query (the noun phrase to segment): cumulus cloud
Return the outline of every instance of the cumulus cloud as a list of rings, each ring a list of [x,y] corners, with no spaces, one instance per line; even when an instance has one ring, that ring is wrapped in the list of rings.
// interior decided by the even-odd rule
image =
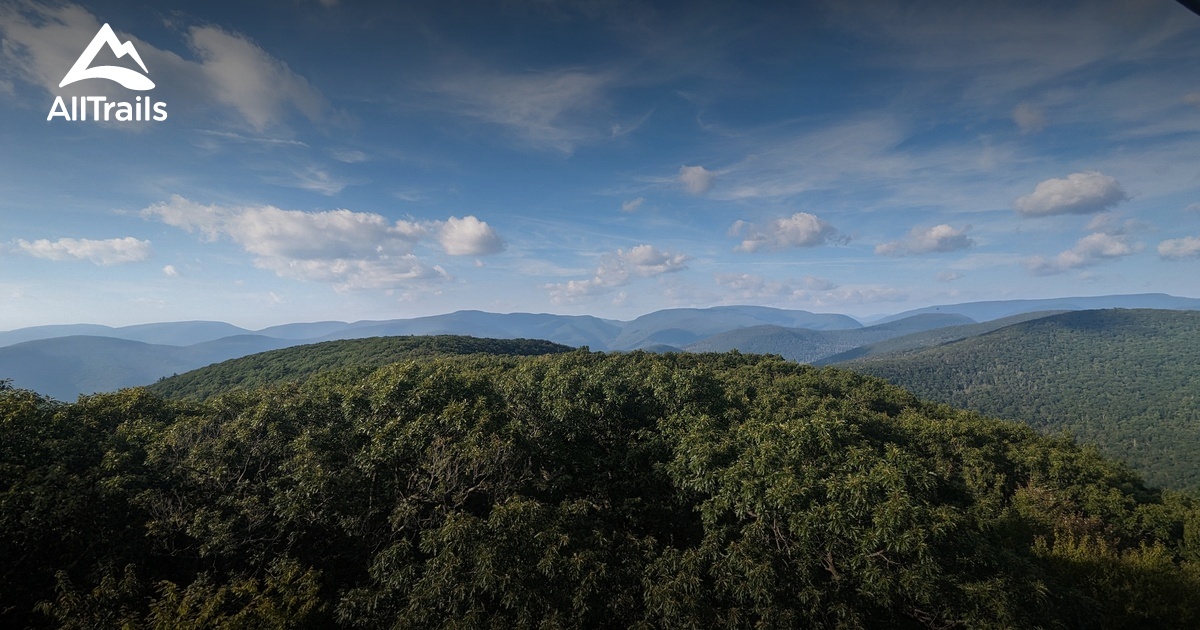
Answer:
[[[485,255],[498,253],[504,249],[504,242],[491,226],[473,216],[467,216],[461,219],[452,216],[446,222],[441,223],[437,230],[437,238],[444,251],[451,255]]]
[[[1157,248],[1157,252],[1162,258],[1175,260],[1200,257],[1200,238],[1191,236],[1187,236],[1181,238],[1165,240],[1160,243]]]
[[[330,283],[338,290],[391,288],[418,280],[445,279],[450,276],[439,266],[424,265],[413,253],[413,248],[423,239],[434,238],[449,255],[481,255],[498,252],[503,246],[499,236],[485,223],[472,216],[441,221],[418,222],[402,220],[393,221],[374,213],[355,212],[344,209],[314,212],[285,210],[272,206],[223,206],[198,204],[175,194],[166,202],[153,205],[141,211],[142,217],[203,235],[208,241],[227,238],[255,256],[254,265],[272,271],[281,277]]]
[[[626,250],[619,249],[602,257],[592,278],[544,285],[555,303],[569,303],[578,301],[585,297],[607,293],[613,288],[626,285],[634,278],[659,276],[684,270],[688,259],[687,255],[658,249],[646,243]]]
[[[1078,240],[1075,246],[1049,259],[1039,256],[1026,260],[1025,265],[1034,275],[1051,275],[1096,265],[1108,260],[1129,256],[1142,250],[1143,244],[1132,241],[1128,236],[1102,233],[1093,233]]]
[[[128,33],[117,32],[119,40],[132,42],[147,66],[151,79],[170,93],[187,94],[189,103],[202,99],[232,108],[251,127],[259,131],[282,122],[285,112],[296,111],[314,121],[326,116],[331,107],[323,95],[281,61],[242,35],[206,25],[189,28],[186,32],[186,44],[195,58],[186,59],[171,51],[158,48]],[[8,7],[0,7],[0,34],[5,44],[0,51],[0,59],[21,79],[57,95],[100,94],[116,96],[115,88],[106,81],[86,81],[60,88],[59,81],[100,27],[100,20],[76,3],[53,6],[31,3],[15,3]]]
[[[1089,214],[1102,211],[1112,207],[1128,198],[1115,178],[1096,171],[1087,171],[1068,175],[1065,179],[1053,178],[1039,183],[1032,194],[1020,197],[1014,203],[1014,207],[1018,214],[1031,217],[1070,214]]]
[[[621,208],[622,212],[633,212],[640,208],[645,201],[643,197],[639,197],[622,203]]]
[[[717,176],[716,172],[708,170],[702,166],[685,166],[680,167],[678,178],[679,183],[683,186],[684,190],[690,194],[697,195],[702,195],[710,190]]]
[[[163,274],[168,277],[177,277],[180,275],[176,268],[172,265],[165,265],[162,269]]]
[[[774,219],[763,225],[754,224],[739,220],[734,223],[729,230],[729,236],[746,236],[734,251],[754,252],[761,250],[777,250],[795,247],[812,247],[830,243],[845,243],[849,239],[838,232],[833,226],[816,216],[809,213],[800,212],[788,217]]]
[[[905,239],[880,244],[875,247],[875,254],[894,257],[923,254],[934,252],[950,252],[970,248],[975,243],[965,234],[970,229],[970,225],[957,229],[945,224],[941,224],[925,229],[914,227]]]
[[[151,242],[131,237],[102,240],[63,238],[53,241],[42,239],[33,241],[19,240],[15,243],[17,250],[34,257],[53,261],[76,260],[85,260],[103,266],[144,261],[151,255]]]
[[[1042,131],[1046,125],[1046,121],[1045,116],[1042,110],[1026,102],[1022,102],[1015,107],[1012,113],[1012,118],[1022,133],[1027,134],[1036,133]]]

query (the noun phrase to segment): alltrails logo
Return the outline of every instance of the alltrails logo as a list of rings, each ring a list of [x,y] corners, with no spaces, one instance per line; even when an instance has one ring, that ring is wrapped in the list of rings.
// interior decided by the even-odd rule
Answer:
[[[152,90],[156,86],[146,75],[124,67],[103,65],[90,67],[96,56],[105,45],[119,58],[129,55],[145,73],[150,73],[131,42],[121,43],[109,24],[105,23],[61,81],[60,88],[85,79],[105,79],[113,81],[130,90],[145,91]],[[106,96],[72,96],[69,107],[62,96],[57,96],[47,117],[48,122],[59,116],[69,121],[85,121],[90,119],[96,121],[163,121],[167,119],[166,103],[154,101],[148,96],[137,96],[133,102],[109,101]]]

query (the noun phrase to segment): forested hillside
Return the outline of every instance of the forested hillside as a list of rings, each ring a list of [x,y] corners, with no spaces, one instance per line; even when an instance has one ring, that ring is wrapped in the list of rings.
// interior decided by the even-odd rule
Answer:
[[[292,347],[229,360],[164,379],[149,387],[150,391],[162,396],[204,398],[238,388],[242,389],[303,379],[322,371],[334,369],[351,370],[361,374],[385,365],[407,359],[444,355],[486,354],[528,356],[566,352],[572,348],[547,341],[524,339],[490,339],[447,335],[429,336],[378,337],[333,341]]]
[[[866,357],[906,352],[940,345],[983,334],[1015,324],[1056,314],[1063,311],[1043,311],[1045,312],[1025,313],[985,322],[946,326],[890,338],[879,342],[865,344],[837,354],[820,358],[811,362],[815,365],[832,365]]]
[[[923,628],[1196,627],[1200,615],[1200,507],[1188,496],[1147,489],[1127,468],[1064,439],[1043,436],[1028,427],[926,403],[877,379],[760,356],[575,352],[537,357],[440,357],[403,361],[351,379],[346,372],[320,373],[302,382],[238,391],[205,401],[165,399],[139,388],[59,404],[26,391],[0,390],[0,624],[7,627],[242,628],[402,627],[407,628],[689,628],[900,627]]]
[[[876,375],[928,398],[1002,418],[1022,421],[1046,432],[1066,430],[1105,453],[1128,462],[1152,484],[1191,490],[1200,489],[1200,311],[1114,310],[1070,312],[1013,325],[991,333],[916,352],[876,356],[841,364],[860,372]]]

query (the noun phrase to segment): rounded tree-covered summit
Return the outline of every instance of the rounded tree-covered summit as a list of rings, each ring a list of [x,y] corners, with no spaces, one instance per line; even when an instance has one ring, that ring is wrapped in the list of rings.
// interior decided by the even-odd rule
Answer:
[[[363,374],[381,366],[407,359],[449,355],[487,354],[492,355],[530,356],[568,352],[571,347],[539,339],[497,339],[455,335],[433,335],[429,336],[388,336],[337,340],[297,346],[264,352],[225,361],[163,379],[149,387],[153,393],[170,397],[205,398],[237,388],[251,388],[264,385],[303,380],[320,372],[334,369],[347,370]]]

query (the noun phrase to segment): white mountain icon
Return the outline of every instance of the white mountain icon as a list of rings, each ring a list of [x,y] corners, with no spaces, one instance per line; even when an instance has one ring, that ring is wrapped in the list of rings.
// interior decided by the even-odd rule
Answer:
[[[108,65],[89,67],[103,45],[107,45],[118,58],[128,55],[148,74],[148,70],[131,42],[121,43],[108,23],[105,23],[100,29],[63,79],[59,86],[60,88],[81,80],[95,78],[109,79],[118,83],[128,89],[142,91],[153,89],[156,85],[146,76],[128,68]]]

